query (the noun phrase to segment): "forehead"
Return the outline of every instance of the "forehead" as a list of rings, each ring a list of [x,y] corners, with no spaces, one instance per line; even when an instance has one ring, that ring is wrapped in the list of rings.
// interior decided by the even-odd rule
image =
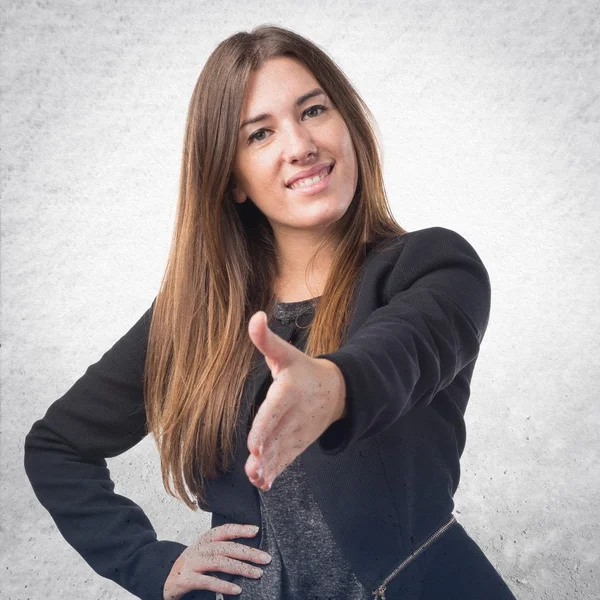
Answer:
[[[311,71],[300,60],[290,57],[278,57],[266,61],[260,69],[251,73],[245,90],[242,111],[242,118],[249,116],[249,112],[267,111],[283,102],[290,103],[302,94],[319,85]]]

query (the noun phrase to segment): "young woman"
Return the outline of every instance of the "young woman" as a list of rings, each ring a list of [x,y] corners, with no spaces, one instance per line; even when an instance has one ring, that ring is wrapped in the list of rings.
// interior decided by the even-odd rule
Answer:
[[[465,441],[464,417],[472,374],[489,318],[491,282],[475,249],[459,234],[442,226],[407,232],[394,221],[384,191],[379,149],[368,109],[334,61],[310,41],[282,27],[262,26],[249,33],[238,33],[221,43],[208,59],[191,97],[185,135],[177,216],[170,256],[161,287],[148,310],[33,426],[25,442],[25,467],[35,493],[66,539],[96,572],[147,600],[223,598],[241,593],[241,598],[358,599],[505,599],[514,597],[490,562],[452,514]],[[165,489],[192,508],[212,512],[212,528],[190,546],[159,539],[139,505],[116,493],[104,459],[122,454],[150,432],[156,438]]]

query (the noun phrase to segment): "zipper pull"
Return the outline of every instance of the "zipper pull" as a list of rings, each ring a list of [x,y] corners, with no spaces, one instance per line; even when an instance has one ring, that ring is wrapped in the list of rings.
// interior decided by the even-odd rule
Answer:
[[[216,593],[216,600],[224,600],[224,597],[222,593]]]
[[[371,592],[375,599],[380,598],[382,599],[380,600],[386,600],[385,594],[386,586],[380,586],[375,591]]]

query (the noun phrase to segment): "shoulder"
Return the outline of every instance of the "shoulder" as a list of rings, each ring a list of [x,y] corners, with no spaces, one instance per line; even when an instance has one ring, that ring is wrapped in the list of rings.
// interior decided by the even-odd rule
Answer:
[[[465,281],[475,278],[489,288],[489,275],[479,255],[466,238],[454,230],[439,226],[435,226],[398,234],[378,243],[369,257],[365,266],[365,281],[380,290],[384,301],[389,300],[394,294],[407,289],[420,281],[421,285],[436,286],[458,284],[465,286]]]
[[[438,256],[445,253],[465,252],[472,255],[478,255],[472,245],[459,233],[451,229],[440,226],[434,226],[391,236],[378,242],[373,246],[373,255],[381,256],[392,262],[409,259],[413,260],[419,256],[425,259],[429,256]]]

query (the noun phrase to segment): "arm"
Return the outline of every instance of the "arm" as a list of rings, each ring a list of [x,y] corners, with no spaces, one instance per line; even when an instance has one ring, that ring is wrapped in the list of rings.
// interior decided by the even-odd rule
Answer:
[[[24,467],[37,498],[50,514],[64,538],[98,574],[113,581],[141,599],[162,600],[164,583],[173,564],[187,546],[174,542],[157,540],[156,532],[140,507],[128,498],[115,493],[105,458],[117,456],[141,441],[146,434],[146,424],[143,400],[142,378],[152,306],[125,335],[79,378],[67,392],[50,406],[43,418],[35,422],[26,437]]]
[[[481,260],[471,245],[456,232],[439,226],[406,234],[407,240],[390,272],[383,289],[385,304],[372,312],[358,330],[337,351],[317,356],[332,361],[340,369],[346,384],[346,416],[332,424],[318,440],[323,453],[334,454],[342,451],[353,441],[363,439],[381,432],[413,408],[427,406],[439,390],[450,384],[458,372],[475,359],[488,324],[491,296],[489,276]]]

